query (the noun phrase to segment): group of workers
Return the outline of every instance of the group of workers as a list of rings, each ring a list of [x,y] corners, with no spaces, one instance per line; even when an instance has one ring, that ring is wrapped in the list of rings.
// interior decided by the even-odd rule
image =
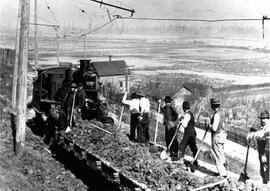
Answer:
[[[183,102],[182,107],[184,114],[182,117],[175,109],[172,104],[173,99],[167,95],[163,101],[159,100],[160,105],[162,101],[161,112],[163,115],[163,122],[165,130],[165,140],[167,149],[170,146],[169,150],[172,161],[178,161],[178,163],[184,163],[185,151],[188,145],[195,157],[198,151],[196,140],[195,119],[193,114],[190,110],[190,104],[187,100]],[[213,112],[209,121],[207,121],[207,130],[209,129],[211,133],[212,149],[212,153],[215,160],[216,167],[218,172],[218,176],[227,177],[227,170],[228,164],[225,157],[224,147],[227,137],[224,112],[220,109],[221,101],[211,97],[210,102],[211,108]],[[127,100],[127,93],[125,93],[122,102],[129,106],[131,115],[130,120],[130,133],[129,137],[131,141],[136,141],[140,143],[147,143],[149,140],[149,120],[150,104],[149,100],[141,90],[139,93],[131,93],[131,100]],[[269,112],[265,110],[258,117],[261,121],[261,127],[258,131],[249,133],[246,138],[250,144],[251,140],[256,140],[258,147],[260,166],[260,171],[264,184],[269,184],[269,144],[270,135],[269,137],[270,127]],[[180,129],[184,129],[184,134],[179,144],[177,135],[173,140],[175,134]],[[198,167],[198,162],[196,159],[193,164]],[[136,131],[137,133],[137,139],[136,136]]]

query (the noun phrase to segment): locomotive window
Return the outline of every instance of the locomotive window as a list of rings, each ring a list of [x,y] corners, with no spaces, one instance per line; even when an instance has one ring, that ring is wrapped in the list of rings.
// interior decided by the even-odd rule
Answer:
[[[120,82],[120,86],[122,89],[123,85],[123,82],[121,80]]]

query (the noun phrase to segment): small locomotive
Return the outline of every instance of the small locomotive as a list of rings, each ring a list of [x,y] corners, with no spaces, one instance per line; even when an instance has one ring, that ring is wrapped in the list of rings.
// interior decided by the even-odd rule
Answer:
[[[35,123],[39,125],[49,120],[47,119],[52,117],[53,124],[49,125],[56,125],[61,129],[66,128],[69,124],[69,119],[64,116],[71,115],[64,109],[69,93],[70,95],[71,88],[76,88],[77,95],[74,97],[74,102],[71,109],[72,110],[71,117],[73,117],[73,110],[77,105],[77,100],[80,102],[80,111],[79,113],[80,117],[73,120],[90,120],[94,119],[106,124],[113,124],[114,120],[108,116],[106,99],[100,94],[100,83],[95,71],[91,64],[90,60],[80,60],[80,66],[79,68],[73,65],[44,66],[37,68],[38,75],[33,82],[33,94],[31,106],[35,111],[36,114]],[[78,98],[75,103],[75,98]],[[75,83],[76,87],[73,87]],[[84,95],[82,96],[77,96],[78,95]]]

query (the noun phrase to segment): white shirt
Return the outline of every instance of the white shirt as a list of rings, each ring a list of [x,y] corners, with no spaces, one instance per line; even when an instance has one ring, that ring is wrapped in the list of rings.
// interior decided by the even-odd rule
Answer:
[[[217,112],[216,114],[215,112],[214,117],[213,123],[211,127],[214,132],[217,131],[220,121],[220,116]]]
[[[254,139],[263,138],[269,138],[269,135],[268,136],[267,131],[269,134],[270,129],[270,121],[267,121],[265,125],[261,127],[261,129],[255,132],[251,133],[251,138],[256,138]]]
[[[136,109],[139,113],[139,108],[140,100],[138,99],[127,100],[126,97],[127,99],[127,95],[126,93],[123,97],[122,102],[124,104],[129,105],[130,109],[130,111],[134,109]]]
[[[191,115],[187,112],[190,110],[187,110],[184,115],[184,117],[182,121],[182,125],[185,129],[186,128],[191,118]]]
[[[141,111],[139,112],[143,113],[147,113],[150,112],[150,104],[149,99],[148,99],[144,97],[143,96],[140,100],[140,105]]]

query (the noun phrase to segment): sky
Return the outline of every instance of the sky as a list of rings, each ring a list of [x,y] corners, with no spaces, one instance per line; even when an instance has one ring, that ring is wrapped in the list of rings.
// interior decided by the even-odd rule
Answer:
[[[270,0],[192,0],[121,0],[123,1],[115,0],[102,0],[105,2],[128,8],[134,9],[135,11],[134,17],[146,17],[165,18],[212,19],[237,18],[260,18],[264,15],[270,15]],[[98,25],[108,21],[107,8],[111,14],[118,14],[124,16],[130,16],[130,13],[103,6],[100,7],[98,3],[93,2],[89,0],[38,0],[38,22],[40,23],[65,25],[66,24],[70,24],[83,27],[88,25],[90,18],[93,24],[94,23]],[[18,4],[19,0],[0,0],[0,20],[1,30],[6,27],[15,27],[18,13]],[[31,7],[30,20],[33,21],[34,0],[30,0]],[[248,23],[251,25],[258,25],[258,21],[257,23]],[[133,24],[140,24],[140,20]],[[86,11],[83,14],[81,10]],[[269,21],[268,20],[270,26],[270,19]],[[259,20],[259,25],[261,24]]]

